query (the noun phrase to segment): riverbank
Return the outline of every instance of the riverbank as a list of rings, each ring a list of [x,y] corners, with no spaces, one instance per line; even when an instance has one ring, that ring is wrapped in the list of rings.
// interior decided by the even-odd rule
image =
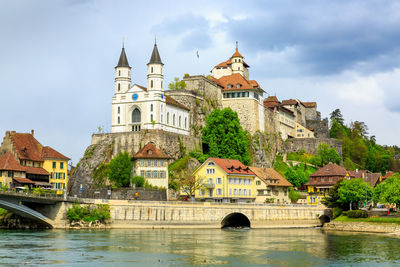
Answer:
[[[376,233],[380,233],[391,234],[395,235],[400,236],[400,224],[396,223],[382,222],[375,222],[359,221],[355,221],[356,219],[353,221],[334,221],[324,224],[323,228],[324,230],[341,231],[353,232]]]

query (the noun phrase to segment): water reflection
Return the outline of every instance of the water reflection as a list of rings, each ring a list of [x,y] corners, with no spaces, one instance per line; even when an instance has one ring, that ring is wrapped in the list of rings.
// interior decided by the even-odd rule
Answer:
[[[324,232],[320,229],[253,229],[249,230],[225,229],[168,229],[150,230],[139,229],[135,230],[98,230],[94,231],[84,230],[67,231],[53,230],[35,232],[27,231],[0,231],[0,264],[26,264],[85,265],[112,264],[145,266],[161,266],[165,265],[178,266],[206,266],[215,265],[248,266],[261,264],[275,266],[328,266],[334,264],[338,266],[363,266],[373,264],[384,266],[392,266],[400,263],[398,248],[400,244],[399,239],[378,235]]]

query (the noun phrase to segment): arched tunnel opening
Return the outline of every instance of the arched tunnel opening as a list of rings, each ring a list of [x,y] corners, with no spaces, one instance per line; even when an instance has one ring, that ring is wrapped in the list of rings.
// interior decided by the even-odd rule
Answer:
[[[331,220],[331,219],[328,215],[321,215],[319,218],[321,225],[322,227],[325,223],[329,223]]]
[[[240,213],[231,213],[224,218],[221,223],[221,228],[233,227],[234,228],[250,227],[251,226],[250,221],[244,214]]]

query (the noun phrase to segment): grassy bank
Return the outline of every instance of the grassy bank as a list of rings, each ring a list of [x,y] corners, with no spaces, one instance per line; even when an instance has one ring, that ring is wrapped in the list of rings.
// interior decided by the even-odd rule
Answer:
[[[381,223],[393,223],[400,224],[400,218],[391,218],[381,217],[363,218],[349,218],[346,216],[342,215],[333,220],[335,221],[344,222],[362,222]]]

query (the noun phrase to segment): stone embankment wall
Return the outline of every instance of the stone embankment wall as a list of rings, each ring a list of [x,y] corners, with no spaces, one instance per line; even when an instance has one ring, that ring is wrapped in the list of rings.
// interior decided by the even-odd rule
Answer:
[[[163,201],[167,201],[167,190],[165,189],[156,190],[152,190],[125,188],[110,189],[104,188],[99,189],[92,189],[85,193],[85,197],[96,199],[102,199],[125,200],[131,200],[135,199],[140,200]],[[136,193],[138,193],[138,197],[136,197]],[[81,197],[78,194],[77,197]]]
[[[330,214],[330,210],[323,207],[313,207],[273,206],[248,204],[216,204],[207,202],[203,203],[145,202],[133,201],[110,201],[112,222],[111,227],[120,228],[125,228],[156,227],[161,228],[178,227],[194,227],[217,228],[221,228],[221,223],[225,217],[232,213],[242,213],[250,220],[252,228],[285,227],[308,227],[320,225],[319,217],[324,214]],[[95,203],[105,203],[100,200],[96,200]]]
[[[296,152],[302,150],[306,151],[306,153],[315,154],[317,153],[318,148],[319,144],[324,143],[328,144],[331,147],[335,148],[341,157],[342,155],[342,141],[334,140],[336,139],[324,138],[308,138],[298,139],[294,138],[296,139],[289,139],[285,141],[284,147],[284,151],[287,153],[292,152]]]
[[[400,226],[399,224],[391,223],[380,223],[358,222],[340,222],[332,221],[332,222],[324,224],[323,229],[326,230],[347,231],[354,232],[361,232],[382,233],[391,233],[400,234]]]

